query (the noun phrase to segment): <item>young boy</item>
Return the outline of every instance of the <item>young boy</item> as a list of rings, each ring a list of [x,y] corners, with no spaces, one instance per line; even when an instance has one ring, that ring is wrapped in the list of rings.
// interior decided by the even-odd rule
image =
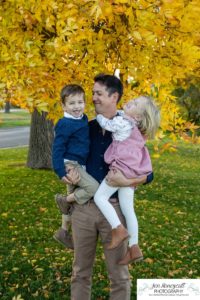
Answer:
[[[59,242],[69,248],[73,248],[73,243],[70,235],[68,231],[68,226],[70,222],[70,210],[72,202],[76,202],[79,204],[84,204],[94,195],[99,185],[97,181],[84,170],[89,152],[89,130],[87,117],[84,113],[85,105],[85,92],[81,86],[75,84],[71,84],[63,87],[61,94],[62,107],[64,112],[64,117],[59,120],[55,127],[55,137],[53,145],[53,151],[52,156],[53,168],[55,172],[62,181],[66,183],[70,180],[70,170],[76,167],[80,175],[80,179],[76,186],[71,185],[67,185],[68,196],[57,194],[55,197],[56,202],[62,214],[62,227],[54,234],[54,238]]]

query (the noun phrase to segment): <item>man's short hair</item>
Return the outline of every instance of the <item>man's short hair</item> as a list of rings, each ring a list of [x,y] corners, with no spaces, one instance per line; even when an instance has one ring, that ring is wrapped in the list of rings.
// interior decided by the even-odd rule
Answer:
[[[99,83],[105,86],[107,91],[108,91],[109,95],[109,96],[116,92],[119,94],[118,101],[121,99],[123,92],[123,86],[121,81],[120,80],[120,79],[113,75],[100,74],[96,76],[95,75],[94,81]]]
[[[85,98],[85,93],[84,89],[80,86],[76,84],[67,84],[69,85],[65,85],[62,89],[60,94],[62,103],[65,104],[66,98],[70,96],[71,95],[83,94],[84,96],[84,100]]]

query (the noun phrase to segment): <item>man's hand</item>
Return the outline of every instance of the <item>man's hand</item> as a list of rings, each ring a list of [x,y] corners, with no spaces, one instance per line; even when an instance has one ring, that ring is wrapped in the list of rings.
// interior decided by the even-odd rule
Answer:
[[[142,184],[146,182],[147,176],[143,176],[138,178],[133,178],[129,179],[124,176],[122,172],[116,169],[111,169],[108,173],[106,177],[106,182],[107,180],[108,185],[115,187],[135,187],[140,184]]]
[[[71,184],[75,185],[79,182],[80,178],[80,175],[77,169],[73,167],[74,168],[70,168],[70,171],[68,168],[68,172],[67,175],[62,177],[62,179],[61,179],[63,183],[67,184]]]

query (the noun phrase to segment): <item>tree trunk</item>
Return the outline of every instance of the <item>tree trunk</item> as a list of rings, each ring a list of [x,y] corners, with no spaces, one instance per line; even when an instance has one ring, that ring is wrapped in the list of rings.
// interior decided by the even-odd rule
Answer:
[[[29,142],[29,149],[27,162],[27,166],[34,169],[51,169],[52,167],[52,144],[54,135],[53,126],[53,122],[49,120],[46,119],[47,113],[43,112],[41,114],[36,110],[35,110],[32,115],[31,122],[30,137]]]
[[[10,113],[10,103],[11,102],[7,101],[5,103],[4,113]]]

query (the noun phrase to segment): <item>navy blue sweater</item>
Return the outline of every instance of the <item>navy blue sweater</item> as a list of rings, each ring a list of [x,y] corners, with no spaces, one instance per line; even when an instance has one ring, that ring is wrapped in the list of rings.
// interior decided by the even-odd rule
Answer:
[[[64,117],[58,121],[55,127],[55,136],[53,146],[52,154],[52,158],[53,168],[56,174],[61,178],[66,175],[66,172],[64,164],[64,159],[76,161],[81,165],[85,165],[88,157],[89,151],[89,131],[88,120],[85,114],[82,119],[75,119]]]

